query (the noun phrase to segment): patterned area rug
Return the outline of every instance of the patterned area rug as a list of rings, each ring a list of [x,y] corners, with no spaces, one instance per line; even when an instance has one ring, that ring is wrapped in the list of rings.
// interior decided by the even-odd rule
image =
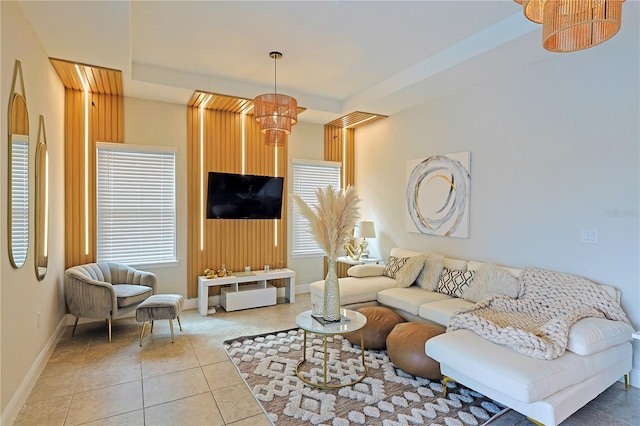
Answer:
[[[356,385],[334,390],[323,390],[305,384],[295,374],[295,367],[302,358],[303,332],[300,328],[275,333],[250,337],[242,337],[224,342],[224,348],[255,397],[274,424],[278,426],[307,424],[340,426],[355,425],[441,425],[454,426],[485,424],[506,410],[499,404],[474,391],[455,383],[449,383],[446,397],[442,397],[442,382],[423,379],[404,373],[391,363],[385,351],[365,350],[365,359],[368,369],[367,377]],[[340,335],[328,337],[328,366],[329,384],[349,383],[363,374],[360,347],[353,345]],[[299,369],[304,378],[313,382],[321,382],[323,375],[323,349],[322,336],[307,333],[307,362]]]

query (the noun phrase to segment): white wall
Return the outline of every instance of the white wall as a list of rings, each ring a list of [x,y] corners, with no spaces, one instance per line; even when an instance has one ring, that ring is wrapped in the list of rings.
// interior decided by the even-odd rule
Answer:
[[[64,249],[64,89],[33,29],[15,2],[0,2],[2,51],[1,56],[1,116],[0,170],[2,174],[0,181],[0,333],[1,397],[2,423],[22,405],[14,396],[20,387],[31,379],[38,359],[51,343],[65,314],[65,303],[63,293]],[[7,129],[7,108],[10,96],[15,60],[20,60],[22,64],[29,117],[30,143],[29,151],[30,237],[26,262],[21,269],[13,269],[9,260],[7,234],[7,190],[6,183],[8,142]],[[40,115],[44,115],[50,166],[50,211],[49,268],[43,281],[37,281],[34,266],[34,197],[35,153]],[[36,323],[38,312],[41,317],[41,324]]]
[[[315,124],[303,123],[299,122],[293,128],[291,133],[288,138],[288,143],[289,165],[291,168],[291,159],[324,160],[324,126]],[[296,272],[296,285],[299,292],[308,292],[307,285],[323,278],[324,272],[324,256],[300,257],[291,257],[292,239],[291,231],[288,234],[288,267]],[[288,226],[288,230],[292,229],[293,211],[293,203],[289,201]],[[288,193],[292,194],[292,179],[289,179]]]
[[[176,241],[178,265],[169,267],[150,267],[142,266],[142,268],[155,273],[158,279],[158,292],[180,294],[187,298],[187,150],[187,105],[182,105],[125,97],[124,108],[124,144],[161,146],[176,148],[176,197],[177,209],[176,213],[177,231]]]
[[[356,130],[356,184],[363,199],[364,215],[375,221],[379,237],[370,241],[374,253],[387,257],[392,246],[441,252],[449,256],[493,262],[519,267],[533,266],[577,274],[601,283],[613,285],[622,291],[622,305],[636,329],[640,329],[639,258],[639,116],[639,41],[637,20],[630,19],[617,36],[602,45],[584,51],[557,55],[551,59],[393,116]],[[470,239],[457,239],[409,233],[404,230],[406,160],[461,151],[471,151]],[[580,243],[580,231],[586,228],[599,230],[599,244]],[[635,341],[633,382],[640,387],[640,343]]]

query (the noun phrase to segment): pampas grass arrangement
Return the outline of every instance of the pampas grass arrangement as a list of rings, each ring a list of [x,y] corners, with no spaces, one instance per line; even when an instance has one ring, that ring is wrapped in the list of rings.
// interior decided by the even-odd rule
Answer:
[[[324,288],[324,303],[322,309],[324,321],[337,322],[341,321],[339,282],[336,271],[336,260],[342,248],[352,237],[353,230],[359,217],[357,205],[360,200],[357,196],[355,187],[351,186],[345,190],[335,189],[330,185],[326,188],[317,188],[316,195],[318,203],[313,209],[297,195],[292,195],[293,199],[299,210],[300,214],[308,220],[310,234],[325,252],[328,258],[328,270]],[[318,307],[314,305],[312,311],[315,317],[320,314]]]
[[[361,200],[357,197],[355,186],[349,186],[346,190],[334,189],[331,185],[325,188],[317,188],[316,193],[318,204],[312,208],[297,195],[291,195],[301,215],[308,220],[310,233],[314,239],[325,252],[329,260],[335,260],[339,255],[342,248],[352,237],[353,230],[359,217],[359,213],[357,205]]]

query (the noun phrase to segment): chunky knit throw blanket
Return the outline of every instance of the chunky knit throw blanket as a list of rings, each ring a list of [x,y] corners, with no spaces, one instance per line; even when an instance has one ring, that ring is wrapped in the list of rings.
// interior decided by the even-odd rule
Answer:
[[[451,318],[447,331],[459,329],[468,329],[491,341],[511,348],[523,354],[536,358],[548,360],[559,357],[566,351],[569,329],[576,321],[585,317],[596,317],[629,323],[628,318],[621,308],[602,287],[584,278],[573,275],[533,268],[526,268],[521,273],[520,280],[524,290],[523,296],[515,300],[502,295],[495,295],[472,306],[460,310]]]

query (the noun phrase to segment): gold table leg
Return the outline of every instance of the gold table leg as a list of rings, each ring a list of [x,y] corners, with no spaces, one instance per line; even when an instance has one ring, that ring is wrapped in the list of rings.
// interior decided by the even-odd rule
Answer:
[[[361,358],[364,371],[362,375],[352,382],[336,385],[329,385],[327,377],[328,352],[327,349],[327,334],[323,334],[323,347],[324,351],[323,358],[323,383],[314,383],[302,377],[301,373],[299,371],[300,366],[304,364],[307,361],[306,356],[306,350],[307,332],[303,329],[304,336],[303,345],[303,359],[298,362],[295,368],[295,374],[299,379],[310,386],[325,389],[338,389],[349,386],[352,386],[362,381],[366,376],[368,372],[368,368],[365,362],[365,354],[363,329],[360,329],[361,337]]]

